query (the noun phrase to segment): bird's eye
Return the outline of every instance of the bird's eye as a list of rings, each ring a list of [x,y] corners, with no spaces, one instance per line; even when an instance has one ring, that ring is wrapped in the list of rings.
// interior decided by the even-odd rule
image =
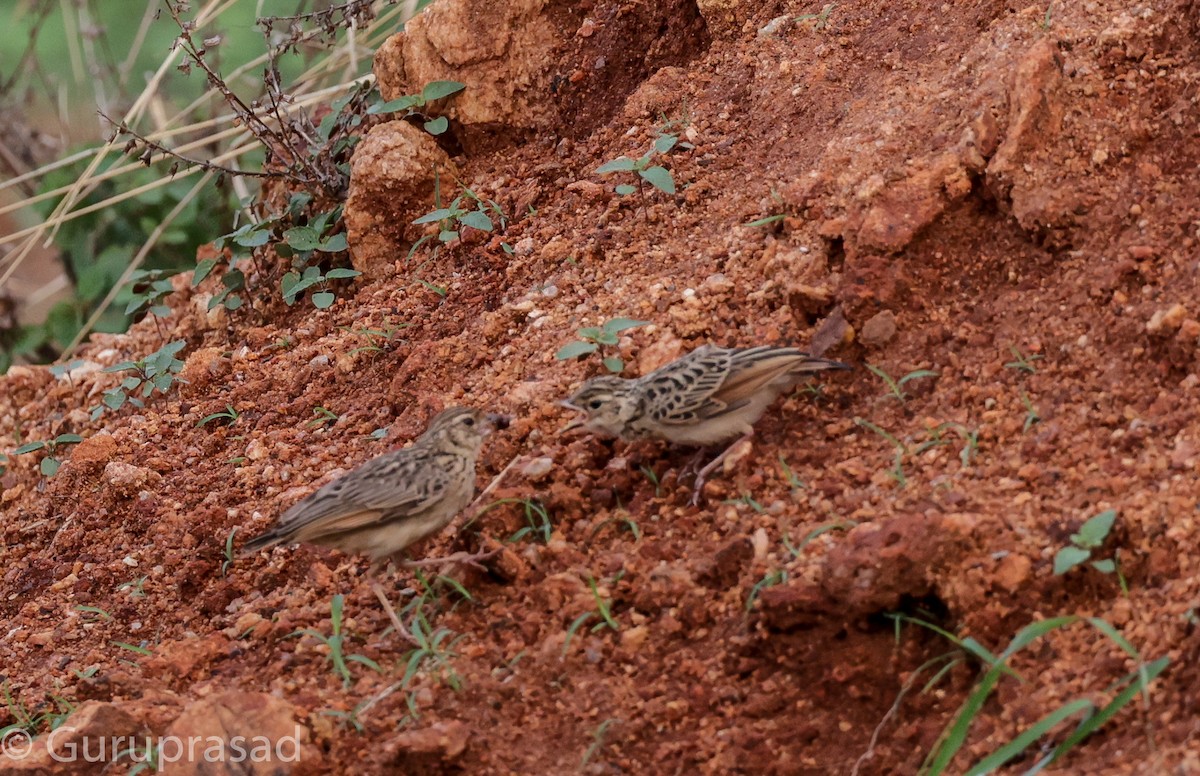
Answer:
[[[463,423],[467,426],[473,426],[475,423],[475,419],[469,416],[463,419]]]
[[[592,410],[597,410],[601,408],[603,404],[601,400],[597,399],[593,399],[588,405]]]

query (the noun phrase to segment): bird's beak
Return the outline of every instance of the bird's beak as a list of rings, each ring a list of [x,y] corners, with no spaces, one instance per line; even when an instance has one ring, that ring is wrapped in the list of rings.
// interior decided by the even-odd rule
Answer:
[[[588,420],[585,413],[578,407],[570,403],[569,400],[558,401],[558,405],[577,413],[577,416],[570,420],[571,421],[557,432],[561,435],[580,432]]]
[[[490,413],[485,416],[487,421],[492,427],[495,430],[502,430],[507,429],[513,418],[511,416],[502,414]]]

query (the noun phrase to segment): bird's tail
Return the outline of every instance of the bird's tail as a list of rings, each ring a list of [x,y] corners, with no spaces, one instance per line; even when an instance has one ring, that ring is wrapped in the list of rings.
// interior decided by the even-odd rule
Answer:
[[[286,539],[285,535],[276,529],[272,529],[251,539],[244,544],[239,553],[239,558],[244,558],[265,549],[272,547],[281,543]]]

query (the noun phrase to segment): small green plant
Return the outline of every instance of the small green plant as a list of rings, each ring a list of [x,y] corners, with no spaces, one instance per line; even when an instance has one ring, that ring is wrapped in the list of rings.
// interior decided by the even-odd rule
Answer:
[[[642,534],[640,527],[636,521],[628,515],[623,508],[620,508],[617,516],[607,518],[594,528],[589,537],[593,538],[609,525],[616,525],[620,528],[623,528],[633,535],[635,541],[640,541]]]
[[[527,525],[517,530],[507,541],[511,543],[517,542],[530,535],[539,537],[543,544],[549,543],[553,530],[553,526],[547,510],[543,504],[528,498],[522,499],[509,498],[499,500],[480,512],[480,515],[496,506],[508,503],[521,504]]]
[[[1107,574],[1118,574],[1123,590],[1125,586],[1115,555],[1109,559],[1092,559],[1094,553],[1102,547],[1109,535],[1117,516],[1116,510],[1109,509],[1089,518],[1070,538],[1070,544],[1060,549],[1055,555],[1053,567],[1055,575],[1062,575],[1079,565],[1087,563],[1100,572]]]
[[[620,628],[619,624],[615,619],[611,611],[612,602],[601,596],[598,585],[594,577],[589,574],[586,579],[595,603],[595,609],[585,612],[577,617],[568,628],[562,651],[563,657],[567,654],[571,642],[576,632],[589,620],[596,618],[600,620],[591,629],[591,633],[607,627],[617,632]]]
[[[655,156],[663,156],[670,152],[678,142],[678,135],[664,134],[656,138],[649,151],[637,159],[621,156],[600,166],[595,172],[602,175],[623,172],[636,173],[636,185],[622,184],[616,186],[615,190],[618,195],[625,196],[636,191],[641,192],[644,198],[643,182],[648,183],[657,189],[667,194],[676,194],[676,186],[670,171],[660,165],[652,165]]]
[[[604,744],[604,739],[609,728],[614,724],[621,721],[614,718],[609,718],[600,723],[600,724],[592,734],[593,741],[585,752],[581,760],[580,769],[584,768],[596,754],[600,751]]]
[[[142,772],[161,773],[161,767],[159,761],[159,748],[150,738],[143,738],[140,743],[132,743],[125,749],[116,751],[113,756],[114,763],[127,758],[132,765],[127,772],[127,776],[136,776]]]
[[[119,592],[127,592],[128,596],[132,598],[138,598],[145,597],[144,585],[148,578],[147,576],[141,576],[132,580],[119,584],[116,589]]]
[[[1034,362],[1043,358],[1041,354],[1033,354],[1027,355],[1023,354],[1021,350],[1014,345],[1010,345],[1009,349],[1015,360],[1004,364],[1005,368],[1013,369],[1030,374],[1036,373]]]
[[[743,504],[749,506],[756,514],[765,514],[765,508],[746,491],[740,497],[723,500],[724,504]]]
[[[910,396],[902,390],[902,386],[908,382],[917,379],[933,377],[937,377],[939,373],[929,370],[916,370],[905,375],[898,379],[894,379],[882,369],[871,364],[864,364],[868,370],[883,380],[888,388],[888,392],[883,394],[881,398],[893,398],[903,404]]]
[[[788,576],[787,571],[782,569],[778,569],[769,572],[753,586],[747,598],[745,606],[745,611],[749,613],[762,590],[764,588],[786,583]]]
[[[343,330],[358,336],[365,344],[348,351],[347,355],[353,356],[365,352],[380,352],[390,350],[395,346],[393,340],[405,329],[412,325],[405,323],[397,326],[387,326],[382,329],[363,327],[356,329],[346,326],[338,327]]]
[[[743,225],[750,227],[758,227],[765,226],[782,221],[787,217],[787,213],[777,213],[747,222],[747,223]]]
[[[313,411],[315,417],[305,423],[305,428],[314,428],[336,423],[340,418],[340,416],[328,409],[322,406],[317,406]]]
[[[174,290],[170,278],[173,273],[166,270],[136,270],[131,277],[132,283],[131,290],[132,296],[126,306],[125,315],[134,315],[141,311],[145,310],[159,318],[170,317],[171,309],[163,304],[163,300]]]
[[[638,468],[641,472],[654,487],[655,491],[655,498],[660,498],[662,494],[662,489],[659,475],[652,468],[644,464]]]
[[[50,695],[55,706],[35,711],[26,706],[20,699],[13,694],[7,679],[2,684],[5,708],[13,722],[0,728],[0,740],[7,741],[10,733],[14,731],[22,731],[32,737],[43,731],[52,731],[60,727],[74,709],[74,703],[58,695]]]
[[[616,318],[608,321],[599,327],[587,327],[577,330],[577,334],[580,339],[571,342],[559,349],[555,355],[557,360],[567,360],[599,351],[603,348],[618,345],[618,334],[623,331],[648,324],[650,322],[624,318]],[[623,371],[625,364],[618,355],[608,355],[601,360],[605,367],[614,374]]]
[[[77,605],[74,609],[82,614],[85,622],[96,622],[110,620],[112,619],[111,614],[99,607],[87,605]]]
[[[894,452],[894,463],[888,473],[902,488],[907,486],[907,479],[903,469],[903,461],[909,454],[909,447],[892,434],[873,423],[858,417],[854,417],[855,424],[874,432],[892,445]]]
[[[1034,622],[1020,630],[998,657],[972,637],[961,638],[927,621],[901,614],[892,614],[899,636],[901,623],[917,624],[946,638],[968,655],[978,660],[986,669],[962,705],[959,712],[937,740],[918,772],[926,776],[939,776],[949,772],[950,765],[965,743],[973,723],[1001,680],[1006,676],[1024,684],[1024,679],[1007,665],[1013,655],[1049,633],[1084,621],[1106,637],[1137,663],[1135,669],[1110,686],[1110,692],[1117,693],[1101,708],[1088,697],[1080,697],[1067,702],[967,769],[953,771],[971,776],[982,776],[995,772],[1005,764],[1016,758],[1072,717],[1080,718],[1073,730],[1064,736],[1052,736],[1052,741],[1036,752],[1038,759],[1025,773],[1036,774],[1065,755],[1106,723],[1135,698],[1141,694],[1144,708],[1149,709],[1149,686],[1170,664],[1168,656],[1147,663],[1138,650],[1107,621],[1095,617],[1062,616]],[[945,673],[940,671],[934,681]]]
[[[1026,411],[1023,427],[1023,433],[1027,433],[1030,428],[1041,420],[1040,414],[1025,391],[1021,391],[1021,399]]]
[[[793,558],[799,557],[804,548],[821,535],[834,531],[847,530],[859,524],[856,520],[837,520],[814,527],[797,545],[792,545],[789,534],[785,533],[782,540],[784,546]]]
[[[122,362],[103,369],[107,373],[129,373],[117,387],[105,391],[100,405],[94,408],[91,413],[92,420],[98,419],[105,409],[117,411],[127,403],[139,408],[144,407],[144,400],[156,391],[166,394],[176,382],[187,382],[178,376],[185,364],[175,356],[187,345],[183,339],[164,344],[159,350],[139,360]]]
[[[52,440],[31,442],[20,445],[13,451],[12,455],[22,455],[46,449],[47,453],[42,459],[39,467],[42,474],[47,477],[52,477],[59,469],[61,465],[59,450],[67,445],[76,444],[84,440],[79,434],[66,433],[59,435]]]
[[[807,488],[804,482],[798,478],[787,462],[782,453],[778,453],[778,460],[781,469],[790,488],[793,493]]]
[[[824,30],[828,25],[829,18],[835,6],[834,4],[826,4],[819,13],[802,14],[793,19],[797,23],[812,22],[812,30]]]
[[[236,560],[236,556],[234,553],[233,544],[235,536],[238,530],[238,526],[234,526],[228,534],[224,544],[224,560],[222,563],[220,571],[222,577],[226,577],[230,568]]]
[[[465,89],[465,84],[452,81],[435,81],[427,83],[419,94],[402,96],[393,100],[372,105],[366,111],[371,115],[404,111],[402,118],[407,119],[411,117],[421,120],[425,130],[435,136],[444,133],[448,127],[448,119],[444,116],[430,118],[416,109],[426,107],[428,103],[451,96]]]
[[[344,597],[340,594],[336,594],[331,601],[330,610],[331,632],[328,636],[310,628],[297,631],[291,635],[309,635],[324,644],[328,650],[328,659],[336,673],[341,677],[344,689],[348,689],[353,681],[347,662],[356,662],[382,674],[382,669],[375,661],[360,654],[345,654],[344,649],[346,637],[342,630]]]
[[[435,209],[411,222],[415,225],[438,224],[437,235],[424,235],[410,248],[409,257],[413,255],[419,246],[434,236],[440,243],[445,244],[458,239],[464,226],[490,233],[496,229],[497,220],[502,231],[506,229],[508,221],[500,205],[493,200],[484,198],[460,182],[461,193],[445,207],[441,207],[440,186],[435,189]]]
[[[1053,2],[1047,4],[1047,6],[1043,16],[1038,26],[1044,31],[1048,31],[1051,25],[1053,10]]]
[[[213,413],[205,417],[198,422],[196,427],[200,428],[211,422],[220,421],[225,421],[227,425],[232,425],[241,416],[232,405],[227,405],[226,410],[224,411]]]

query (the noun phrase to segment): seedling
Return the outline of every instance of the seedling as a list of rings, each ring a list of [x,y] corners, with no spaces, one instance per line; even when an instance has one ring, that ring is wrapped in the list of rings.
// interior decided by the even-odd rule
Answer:
[[[482,197],[471,189],[460,183],[461,193],[446,207],[441,206],[440,185],[435,188],[436,209],[412,221],[414,225],[438,224],[436,239],[443,244],[451,242],[459,238],[463,227],[469,227],[490,233],[495,230],[497,220],[502,231],[507,228],[507,218],[499,204],[493,200]],[[410,248],[409,257],[413,255],[418,247],[434,235],[424,235]]]
[[[1009,348],[1015,360],[1004,364],[1005,368],[1014,369],[1031,374],[1036,373],[1036,369],[1032,363],[1043,358],[1041,354],[1033,354],[1027,355],[1023,354],[1021,350],[1014,345],[1010,345]]]
[[[651,468],[647,465],[642,464],[639,468],[642,474],[653,484],[655,491],[655,498],[660,498],[662,493],[661,482],[658,474]]]
[[[393,340],[405,329],[412,325],[405,323],[397,326],[388,326],[382,329],[363,327],[355,329],[344,325],[338,328],[356,335],[366,342],[364,346],[356,347],[347,353],[352,356],[364,352],[379,352],[393,348]]]
[[[643,181],[665,193],[672,195],[676,193],[676,186],[672,175],[665,167],[650,164],[656,155],[666,155],[678,142],[678,135],[664,134],[655,139],[649,151],[637,159],[621,156],[600,166],[595,172],[602,175],[621,172],[636,173],[636,185],[622,184],[616,186],[615,190],[618,195],[625,196],[636,191],[641,192],[644,199]]]
[[[302,635],[309,635],[321,642],[328,648],[328,659],[336,673],[341,677],[344,689],[348,689],[353,681],[347,662],[356,662],[382,674],[382,669],[375,661],[360,654],[344,654],[345,638],[342,629],[344,596],[339,593],[332,598],[330,608],[331,634],[327,636],[314,629],[305,629],[294,632],[291,636]]]
[[[896,437],[870,421],[858,417],[854,418],[855,424],[870,430],[889,442],[894,448],[894,461],[893,466],[888,473],[902,488],[907,486],[907,480],[903,470],[903,460],[909,453],[907,445]]]
[[[787,571],[782,569],[769,572],[752,587],[745,606],[745,612],[750,612],[762,589],[773,586],[785,583],[788,578]]]
[[[49,367],[49,371],[54,377],[59,378],[66,376],[71,387],[74,388],[73,378],[71,376],[71,372],[88,362],[81,359],[76,359],[64,364],[56,364]]]
[[[642,534],[640,527],[637,522],[630,517],[622,508],[619,516],[607,518],[594,528],[589,538],[594,538],[602,530],[609,525],[615,523],[619,527],[623,527],[633,535],[635,541],[640,541]]]
[[[514,543],[530,535],[538,536],[543,543],[549,543],[552,533],[553,527],[545,507],[541,503],[529,498],[505,498],[493,502],[480,510],[464,525],[464,529],[471,525],[486,513],[500,506],[511,504],[521,505],[527,525],[518,530],[506,540],[506,543]]]
[[[580,339],[569,343],[558,350],[554,357],[559,360],[566,360],[600,351],[604,347],[617,346],[619,339],[617,335],[623,331],[648,324],[650,322],[624,318],[616,318],[608,321],[599,327],[587,327],[579,329],[577,333]],[[622,359],[615,354],[602,358],[602,364],[612,373],[620,373],[625,365]]]
[[[605,735],[612,724],[621,722],[614,718],[610,718],[603,721],[592,734],[593,739],[592,743],[585,752],[580,763],[580,769],[584,768],[595,754],[603,747]]]
[[[777,213],[748,222],[743,225],[750,227],[759,227],[768,225],[782,221],[787,217],[787,213]]]
[[[750,493],[746,492],[737,498],[723,500],[723,503],[730,504],[744,504],[750,507],[758,514],[763,514],[765,511],[764,507],[752,497]]]
[[[81,613],[84,617],[85,622],[93,623],[101,621],[112,620],[111,614],[99,607],[87,605],[76,605],[75,610]]]
[[[101,405],[93,408],[91,415],[92,420],[98,419],[105,409],[118,410],[127,403],[139,408],[144,407],[143,399],[147,398],[155,391],[165,394],[177,382],[187,382],[178,376],[184,365],[176,356],[186,345],[185,340],[177,340],[164,345],[157,351],[140,360],[122,362],[104,369],[108,373],[130,372],[118,386],[104,392]]]
[[[464,83],[450,81],[434,81],[427,84],[419,94],[402,96],[396,99],[370,106],[366,112],[371,115],[404,111],[403,119],[413,117],[422,120],[424,129],[434,136],[444,133],[448,127],[448,119],[444,116],[430,118],[416,109],[426,107],[428,103],[456,94],[466,88]]]
[[[821,30],[827,27],[829,18],[835,6],[834,4],[826,4],[819,13],[813,13],[805,14],[795,17],[794,20],[797,23],[812,22],[812,30]]]
[[[782,453],[778,453],[778,459],[781,469],[790,488],[793,493],[807,488],[804,482],[798,478],[789,465]]]
[[[221,420],[225,421],[227,425],[232,425],[240,416],[238,412],[234,409],[232,405],[228,405],[225,411],[211,414],[205,417],[197,423],[197,428],[200,428],[211,422]]]
[[[135,579],[125,582],[117,586],[116,590],[119,592],[127,591],[129,597],[134,598],[145,597],[144,585],[148,578],[147,576],[141,576]]]
[[[883,380],[888,388],[888,392],[882,395],[881,398],[893,398],[903,404],[910,396],[902,390],[902,386],[912,380],[931,377],[937,377],[939,373],[929,370],[916,370],[905,375],[898,379],[894,379],[882,369],[871,364],[865,364],[868,370]]]
[[[21,455],[45,449],[47,453],[42,459],[39,467],[42,474],[48,478],[57,473],[61,465],[58,449],[66,445],[80,443],[84,440],[79,434],[67,433],[57,436],[52,440],[31,442],[22,445],[13,450],[13,455]]]
[[[1110,686],[1110,691],[1122,688],[1104,707],[1099,707],[1088,697],[1079,697],[1066,703],[1043,717],[1016,737],[967,769],[954,771],[976,776],[993,773],[1044,738],[1060,741],[1034,750],[1039,758],[1025,773],[1038,773],[1048,765],[1059,760],[1108,721],[1140,694],[1147,709],[1149,702],[1149,686],[1170,664],[1169,656],[1146,663],[1138,650],[1107,621],[1093,617],[1063,616],[1037,621],[1021,629],[1013,638],[1005,650],[997,656],[972,637],[961,638],[926,621],[904,615],[889,615],[896,623],[898,635],[901,622],[919,625],[943,636],[968,655],[980,661],[986,669],[965,701],[955,718],[942,733],[927,756],[919,772],[933,776],[947,773],[953,760],[967,741],[970,729],[1004,675],[1025,682],[1007,663],[1013,655],[1049,633],[1084,621],[1110,640],[1137,664],[1134,670]],[[1065,737],[1052,735],[1056,728],[1073,717],[1081,718]],[[944,674],[941,670],[935,679]]]
[[[1021,391],[1021,399],[1026,411],[1025,420],[1023,426],[1023,433],[1027,432],[1034,424],[1038,423],[1041,419],[1040,415],[1026,392]]]
[[[328,409],[322,406],[315,407],[313,412],[316,417],[304,423],[306,428],[322,427],[326,425],[336,423],[340,418],[340,416]]]
[[[228,534],[224,544],[224,560],[221,566],[221,577],[227,576],[228,571],[233,564],[236,558],[234,554],[233,547],[234,538],[238,530],[238,526],[234,526]]]
[[[1079,565],[1087,563],[1100,572],[1107,574],[1117,574],[1124,591],[1125,583],[1117,564],[1115,552],[1113,558],[1092,560],[1093,554],[1102,547],[1108,537],[1117,516],[1116,510],[1109,509],[1102,512],[1087,520],[1070,539],[1071,544],[1062,548],[1056,553],[1054,561],[1054,575],[1062,575]]]
[[[596,580],[589,574],[586,579],[593,596],[596,608],[592,611],[585,612],[577,617],[568,628],[562,652],[563,657],[567,654],[572,638],[579,628],[589,620],[598,617],[601,621],[592,626],[591,633],[604,628],[609,628],[615,631],[619,630],[620,626],[613,616],[611,610],[611,601],[603,598],[600,594]]]
[[[799,557],[804,548],[821,535],[834,531],[847,530],[859,524],[856,520],[837,520],[817,526],[813,529],[794,547],[791,543],[790,536],[785,532],[782,541],[784,546],[793,558]]]
[[[159,318],[170,317],[171,309],[161,302],[174,290],[170,278],[171,273],[161,270],[142,270],[138,269],[131,275],[132,283],[131,289],[133,294],[125,309],[125,315],[132,315],[144,309]]]

